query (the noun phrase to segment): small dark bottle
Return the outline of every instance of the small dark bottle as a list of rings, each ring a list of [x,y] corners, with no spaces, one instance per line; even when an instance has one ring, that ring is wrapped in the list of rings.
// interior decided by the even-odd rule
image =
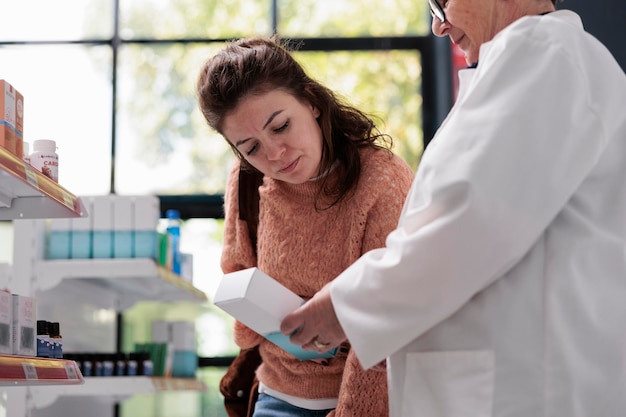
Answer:
[[[44,320],[38,320],[37,323],[37,354],[36,352],[37,357],[50,358],[51,356],[51,348],[50,337],[49,322]]]
[[[153,376],[153,363],[150,356],[149,352],[137,352],[137,359],[139,367],[139,372],[138,370],[139,375],[149,376]]]
[[[114,354],[103,354],[102,357],[102,361],[103,367],[102,376],[109,377],[114,375],[115,361],[115,359]]]
[[[129,376],[135,376],[140,375],[139,372],[139,365],[137,355],[136,353],[129,353],[128,356],[127,364],[126,369],[126,375]]]
[[[63,345],[63,341],[62,337],[60,333],[60,326],[59,322],[49,322],[50,330],[50,340],[53,354],[50,356],[56,358],[63,358],[63,351],[62,349]]]
[[[122,376],[126,375],[126,370],[127,356],[124,352],[119,352],[115,354],[114,365],[114,375],[117,376]]]
[[[100,377],[104,376],[103,375],[103,363],[102,354],[98,353],[96,353],[92,355],[92,370],[93,376]]]
[[[94,374],[93,361],[93,355],[86,353],[81,355],[82,357],[82,366],[81,371],[85,377],[90,377],[95,376]]]

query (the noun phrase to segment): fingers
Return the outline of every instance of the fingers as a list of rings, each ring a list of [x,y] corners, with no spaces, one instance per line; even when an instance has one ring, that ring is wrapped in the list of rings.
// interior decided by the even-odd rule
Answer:
[[[289,336],[292,343],[299,345],[306,350],[312,350],[320,352],[325,352],[337,346],[345,340],[345,335],[339,323],[334,310],[330,296],[330,292],[326,286],[308,301],[293,312],[286,316],[283,320],[280,328],[282,333]]]
[[[296,333],[298,329],[302,327],[303,323],[302,316],[298,313],[302,308],[302,307],[289,314],[283,319],[280,326],[280,330],[283,334],[288,336]]]
[[[299,316],[294,317],[294,322],[298,324],[295,330],[290,333],[283,333],[289,335],[290,341],[295,344],[299,345],[308,350],[318,350],[314,343],[314,341],[318,334],[317,326],[310,321],[306,321],[303,317]],[[297,311],[296,314],[300,314]]]

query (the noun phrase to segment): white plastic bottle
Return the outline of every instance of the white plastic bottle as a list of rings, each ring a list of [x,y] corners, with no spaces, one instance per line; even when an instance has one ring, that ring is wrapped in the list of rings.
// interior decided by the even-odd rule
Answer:
[[[29,142],[24,141],[23,144],[23,160],[30,165],[30,146]]]
[[[56,152],[56,145],[55,141],[42,139],[33,141],[33,151],[30,155],[30,165],[55,182],[58,182],[58,156]]]

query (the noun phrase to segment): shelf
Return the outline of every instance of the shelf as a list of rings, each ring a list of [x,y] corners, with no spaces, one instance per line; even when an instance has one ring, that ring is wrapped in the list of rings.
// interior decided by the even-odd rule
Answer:
[[[0,220],[47,218],[59,218],[86,217],[87,213],[80,199],[55,182],[0,146]]]
[[[33,405],[39,409],[49,406],[60,396],[85,396],[98,397],[116,403],[136,394],[151,394],[163,392],[192,391],[204,392],[207,386],[201,381],[191,378],[153,377],[141,376],[121,376],[117,377],[88,377],[84,379],[85,383],[81,386],[41,387],[31,387]]]
[[[64,281],[71,281],[71,285],[75,287],[78,283],[87,285],[86,289],[93,294],[95,285],[100,290],[107,290],[117,295],[119,300],[119,309],[124,309],[139,301],[155,301],[172,302],[181,301],[204,302],[208,300],[207,295],[202,291],[193,286],[193,284],[159,265],[153,259],[97,259],[47,260],[35,262],[35,290],[44,291],[58,285]]]
[[[74,361],[68,360],[6,355],[0,355],[0,385],[5,386],[30,385],[79,385],[84,383],[84,379],[78,367]]]

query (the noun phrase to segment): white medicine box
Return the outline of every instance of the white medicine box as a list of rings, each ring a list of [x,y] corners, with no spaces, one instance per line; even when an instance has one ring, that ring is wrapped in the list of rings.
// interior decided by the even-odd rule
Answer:
[[[13,354],[23,356],[36,356],[36,302],[34,298],[16,294],[12,294],[13,314]]]
[[[12,354],[13,344],[12,327],[13,313],[12,296],[9,292],[0,290],[0,354]]]
[[[253,330],[301,360],[334,357],[336,349],[321,353],[313,351],[303,350],[300,346],[292,344],[287,337],[280,332],[280,323],[285,316],[299,307],[304,302],[302,298],[257,268],[251,268],[223,275],[214,298],[214,304]]]

